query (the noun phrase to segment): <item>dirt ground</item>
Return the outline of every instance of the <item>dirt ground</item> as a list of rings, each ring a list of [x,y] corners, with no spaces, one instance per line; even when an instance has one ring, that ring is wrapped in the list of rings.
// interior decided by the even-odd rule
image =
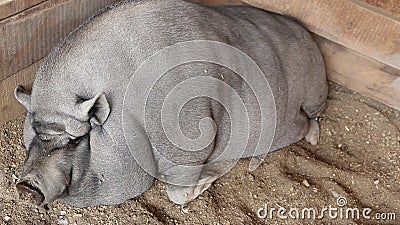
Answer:
[[[138,198],[116,206],[91,207],[82,209],[64,205],[58,202],[53,203],[46,208],[42,208],[20,199],[15,187],[25,156],[25,151],[22,141],[23,117],[5,124],[0,130],[0,224],[221,224],[400,224],[400,112],[389,108],[332,83],[326,111],[321,122],[321,137],[320,144],[314,147],[303,141],[267,155],[261,166],[253,172],[248,171],[249,159],[241,160],[234,169],[218,180],[199,198],[183,208],[172,203],[168,200],[163,184],[159,182],[143,195]],[[315,209],[317,219],[307,219],[308,213],[305,209]],[[353,219],[351,212],[358,208],[360,217],[356,219],[357,211]],[[324,208],[331,209],[331,215]],[[296,210],[300,213],[297,219]],[[304,211],[306,219],[302,219]],[[278,217],[287,216],[287,219]],[[267,211],[262,209],[267,206]]]

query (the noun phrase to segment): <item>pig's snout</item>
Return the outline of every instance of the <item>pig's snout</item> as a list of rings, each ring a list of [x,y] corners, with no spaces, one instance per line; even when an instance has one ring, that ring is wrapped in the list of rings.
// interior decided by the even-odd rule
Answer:
[[[31,184],[27,181],[20,181],[16,186],[21,196],[23,196],[27,195],[30,199],[30,200],[34,202],[35,204],[40,205],[44,202],[45,198],[45,197],[42,191],[37,187]]]
[[[63,194],[66,190],[70,182],[70,174],[58,169],[57,171],[56,166],[47,165],[47,167],[43,168],[39,168],[39,170],[32,170],[22,177],[20,181],[16,186],[19,192],[21,197],[33,202],[39,205],[46,205],[52,202]]]
[[[59,179],[60,177],[55,176],[51,176],[41,177],[44,179],[37,179],[41,176],[31,176],[29,175],[23,178],[16,186],[18,190],[21,197],[27,199],[25,200],[31,201],[39,205],[46,205],[50,203],[62,195],[66,189],[68,184],[68,181],[64,179]]]

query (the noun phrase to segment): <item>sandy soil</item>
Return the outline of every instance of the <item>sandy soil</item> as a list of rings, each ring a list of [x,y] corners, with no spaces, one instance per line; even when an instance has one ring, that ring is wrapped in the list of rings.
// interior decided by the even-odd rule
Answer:
[[[106,206],[81,209],[68,206],[56,202],[43,209],[20,198],[15,187],[25,156],[21,133],[23,125],[23,118],[8,123],[0,129],[0,224],[157,224],[400,224],[400,112],[391,109],[339,86],[332,84],[326,112],[321,123],[321,140],[318,146],[313,147],[303,141],[268,155],[261,166],[253,172],[248,172],[249,160],[241,160],[234,169],[213,184],[213,186],[200,197],[183,208],[175,205],[168,200],[163,184],[158,182],[150,190],[140,197],[117,206]],[[304,208],[314,208],[319,215],[324,212],[323,219],[300,219]],[[330,217],[323,209],[329,207],[338,209],[339,215],[334,219],[335,210]],[[360,218],[353,219],[351,213],[346,213],[350,209],[356,208],[360,210]],[[277,209],[262,220],[258,216],[265,216],[265,210],[260,210],[267,205],[268,209]],[[277,212],[279,208],[288,210],[283,215],[289,219],[280,219]],[[295,207],[299,212],[299,219],[290,219],[289,210],[295,216]],[[362,211],[369,207],[371,212],[365,210],[370,219],[362,217]],[[376,219],[377,215],[386,216],[386,219]],[[350,216],[347,220],[346,214]]]

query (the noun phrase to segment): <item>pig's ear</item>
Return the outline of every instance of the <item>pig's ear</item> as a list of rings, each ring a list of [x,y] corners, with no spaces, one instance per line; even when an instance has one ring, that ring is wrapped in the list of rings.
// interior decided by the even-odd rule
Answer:
[[[30,104],[31,100],[31,96],[28,94],[26,94],[22,86],[17,86],[14,91],[14,95],[18,102],[20,102],[26,109],[29,113],[31,110]]]
[[[109,115],[110,111],[110,107],[105,94],[104,92],[97,94],[94,98],[87,100],[83,102],[78,105],[78,111],[80,119],[89,120],[90,118],[90,122],[92,122],[97,125],[101,125],[105,122]]]

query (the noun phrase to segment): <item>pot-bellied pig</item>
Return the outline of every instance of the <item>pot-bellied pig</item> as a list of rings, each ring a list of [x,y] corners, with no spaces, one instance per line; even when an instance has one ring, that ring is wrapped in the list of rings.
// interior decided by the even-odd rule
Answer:
[[[156,179],[164,180],[169,199],[178,204],[184,204],[194,199],[208,188],[213,181],[226,172],[238,159],[262,155],[286,146],[305,138],[310,144],[317,144],[319,136],[317,116],[323,111],[327,94],[327,83],[323,59],[317,46],[306,29],[291,19],[251,7],[241,6],[208,7],[181,0],[140,0],[126,1],[112,6],[87,21],[56,46],[39,66],[30,95],[20,87],[15,88],[15,97],[28,110],[23,133],[27,154],[20,181],[16,184],[19,190],[28,192],[38,204],[45,205],[57,199],[80,207],[117,204],[138,196],[150,188]],[[253,170],[258,162],[253,158]]]

